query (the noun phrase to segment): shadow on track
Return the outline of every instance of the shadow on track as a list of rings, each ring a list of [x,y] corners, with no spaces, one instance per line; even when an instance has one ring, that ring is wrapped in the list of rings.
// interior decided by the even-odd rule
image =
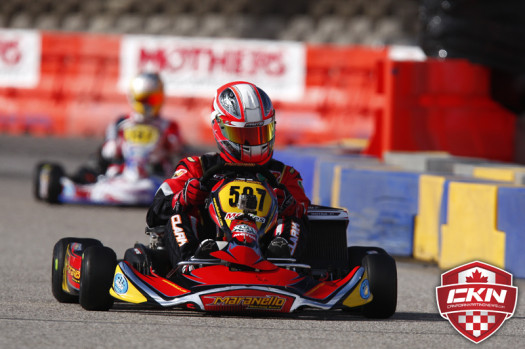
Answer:
[[[434,321],[446,321],[437,313],[401,312],[396,313],[391,317],[387,319],[370,319],[363,317],[360,313],[337,310],[328,310],[306,309],[293,313],[275,313],[261,312],[239,313],[218,313],[197,311],[188,309],[174,308],[160,308],[117,302],[110,311],[115,312],[141,314],[148,316],[157,316],[210,317],[248,318],[284,320],[289,319],[297,320],[334,321],[411,321],[418,322],[423,321],[427,322]]]

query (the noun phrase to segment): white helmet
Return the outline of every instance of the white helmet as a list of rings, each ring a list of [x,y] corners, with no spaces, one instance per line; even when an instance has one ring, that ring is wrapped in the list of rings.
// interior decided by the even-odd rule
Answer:
[[[158,73],[144,72],[139,74],[131,80],[128,96],[131,105],[135,113],[135,117],[139,119],[138,121],[142,121],[150,118],[154,118],[158,116],[164,100],[164,90],[163,83]]]
[[[222,157],[229,162],[234,162],[264,164],[270,160],[273,154],[273,149],[275,134],[275,111],[268,95],[261,89],[249,82],[237,81],[224,85],[219,88],[213,101],[212,112],[212,129]]]

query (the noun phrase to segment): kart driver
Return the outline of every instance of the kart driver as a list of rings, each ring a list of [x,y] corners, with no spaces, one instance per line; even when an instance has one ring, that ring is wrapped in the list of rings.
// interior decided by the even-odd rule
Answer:
[[[105,140],[101,147],[98,163],[99,173],[104,173],[108,176],[113,176],[122,172],[125,160],[133,150],[131,145],[140,143],[145,144],[151,142],[155,142],[154,148],[148,156],[147,163],[148,174],[157,174],[164,177],[173,171],[174,157],[182,151],[182,141],[178,124],[174,121],[165,119],[160,116],[160,111],[164,101],[164,86],[159,74],[150,72],[141,72],[132,79],[128,92],[128,99],[132,108],[132,112],[119,118],[107,127]]]
[[[279,203],[279,220],[273,235],[268,233],[267,242],[261,244],[267,257],[300,259],[305,247],[305,222],[307,210],[310,202],[303,190],[301,176],[295,169],[272,158],[275,133],[275,112],[271,100],[263,90],[251,83],[238,81],[226,84],[217,90],[212,106],[211,121],[214,136],[218,146],[219,152],[184,158],[179,163],[172,178],[166,179],[157,191],[154,200],[147,213],[146,222],[148,227],[165,226],[164,241],[172,267],[176,268],[178,262],[189,258],[194,255],[199,258],[209,258],[209,253],[219,248],[214,240],[215,228],[205,229],[212,223],[210,219],[206,220],[207,213],[203,204],[209,193],[205,191],[199,180],[207,170],[216,165],[227,163],[251,163],[266,166],[277,179],[288,190],[274,189]]]

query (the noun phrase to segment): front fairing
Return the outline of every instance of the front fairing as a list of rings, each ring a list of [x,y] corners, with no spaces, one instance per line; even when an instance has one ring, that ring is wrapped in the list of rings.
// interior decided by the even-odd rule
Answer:
[[[169,280],[154,274],[150,275],[140,274],[126,262],[120,262],[115,271],[113,284],[110,292],[112,296],[126,302],[153,305],[163,307],[179,307],[207,311],[236,311],[243,312],[264,311],[289,313],[305,307],[328,310],[346,307],[352,308],[361,306],[371,301],[373,297],[367,287],[367,276],[363,267],[356,267],[344,278],[332,281],[317,281],[308,276],[301,275],[294,271],[279,267],[263,271],[235,271],[225,265],[206,266],[195,270],[189,275],[181,275],[175,280]]]

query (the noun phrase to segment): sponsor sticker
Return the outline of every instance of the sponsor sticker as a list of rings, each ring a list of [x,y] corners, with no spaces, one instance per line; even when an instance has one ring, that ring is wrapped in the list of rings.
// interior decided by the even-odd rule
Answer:
[[[235,306],[249,310],[273,310],[280,311],[286,303],[287,299],[279,296],[268,295],[266,296],[211,296],[203,297],[207,300],[205,305],[210,308],[220,306]]]
[[[41,37],[38,31],[16,29],[14,30],[0,29],[0,87],[32,88],[36,87],[40,79],[41,43]]]
[[[512,286],[512,275],[506,271],[482,262],[474,261],[443,273],[441,279],[441,286],[436,288],[437,303],[441,316],[449,321],[454,328],[465,337],[475,343],[479,343],[492,335],[502,326],[504,321],[513,315],[517,302],[517,287]]]
[[[227,220],[234,220],[244,215],[244,213],[240,212],[227,212],[224,219]],[[252,214],[250,214],[250,217],[255,221],[259,223],[264,223],[266,222],[266,218],[262,217]]]
[[[114,291],[118,294],[125,294],[128,290],[128,282],[126,278],[123,274],[119,273],[116,273],[114,279],[113,287]]]
[[[244,241],[248,243],[249,243],[253,242],[257,240],[257,233],[256,229],[246,224],[240,224],[235,226],[232,230],[232,237],[240,241]]]
[[[120,48],[120,67],[119,86],[123,91],[127,90],[129,81],[137,72],[146,70],[157,71],[161,74],[165,83],[166,94],[172,96],[209,96],[214,94],[217,87],[229,81],[249,81],[261,86],[271,95],[283,100],[297,100],[303,96],[305,83],[306,46],[297,42],[280,42],[259,40],[192,38],[164,36],[124,35]]]
[[[360,294],[361,298],[365,299],[365,300],[369,298],[370,296],[370,290],[369,283],[368,279],[364,279],[360,287]]]
[[[183,169],[180,169],[176,171],[175,172],[172,178],[177,178],[187,173],[187,170]]]

